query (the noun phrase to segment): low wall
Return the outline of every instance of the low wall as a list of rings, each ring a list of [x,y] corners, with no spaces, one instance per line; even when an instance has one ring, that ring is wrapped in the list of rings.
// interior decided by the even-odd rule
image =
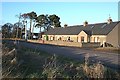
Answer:
[[[84,43],[76,42],[62,41],[50,41],[36,40],[27,40],[30,42],[38,43],[47,44],[51,44],[55,45],[66,46],[79,47],[99,47],[100,45],[100,43]]]
[[[46,41],[43,43],[48,44],[59,45],[64,46],[68,46],[77,47],[81,47],[83,45],[81,43],[77,42],[73,42],[61,41]]]
[[[100,47],[100,43],[82,43],[82,47]]]

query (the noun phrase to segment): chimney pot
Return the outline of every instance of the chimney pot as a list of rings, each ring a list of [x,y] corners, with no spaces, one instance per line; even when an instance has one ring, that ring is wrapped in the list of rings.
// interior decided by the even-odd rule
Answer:
[[[88,24],[88,22],[86,20],[83,25],[83,26],[87,26]]]
[[[66,24],[64,24],[64,28],[65,28],[69,25]]]
[[[108,24],[112,23],[112,19],[111,18],[109,13],[109,15]]]

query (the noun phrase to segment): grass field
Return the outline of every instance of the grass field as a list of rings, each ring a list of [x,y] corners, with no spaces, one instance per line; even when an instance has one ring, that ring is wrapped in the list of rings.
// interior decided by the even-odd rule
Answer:
[[[58,78],[71,79],[79,79],[100,78],[105,78],[105,79],[109,78],[109,80],[118,79],[119,79],[120,76],[118,72],[106,67],[99,62],[92,64],[89,63],[89,55],[86,55],[84,62],[83,62],[76,60],[64,56],[54,55],[56,54],[52,55],[50,54],[45,52],[45,51],[38,50],[37,48],[31,49],[33,48],[27,48],[21,45],[20,46],[16,46],[16,43],[11,43],[8,41],[3,40],[2,55],[2,73],[3,79],[10,78],[40,78],[49,79],[53,80]]]

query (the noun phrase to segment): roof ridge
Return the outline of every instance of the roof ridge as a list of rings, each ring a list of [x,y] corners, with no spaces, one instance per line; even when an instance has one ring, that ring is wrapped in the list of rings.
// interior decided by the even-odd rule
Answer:
[[[93,23],[87,25],[91,25],[102,24],[107,24],[107,22],[103,22],[99,23]],[[70,26],[68,27],[79,26],[84,26],[82,25],[72,25],[74,26]],[[113,23],[120,22],[120,21],[113,21],[115,22],[111,22]]]

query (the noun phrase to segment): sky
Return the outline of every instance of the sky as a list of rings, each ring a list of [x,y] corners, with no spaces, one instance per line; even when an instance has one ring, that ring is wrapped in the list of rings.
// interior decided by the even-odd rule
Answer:
[[[118,2],[120,0],[0,0],[3,2]]]
[[[0,24],[2,24],[2,25],[8,22],[13,24],[18,21],[18,18],[15,16],[18,15],[20,13],[27,13],[33,11],[37,13],[37,15],[43,14],[47,14],[50,15],[55,14],[60,17],[60,21],[62,26],[65,24],[68,24],[68,26],[77,25],[82,25],[84,21],[86,21],[87,20],[89,24],[99,23],[106,22],[109,17],[109,14],[113,20],[114,21],[118,21],[118,2],[4,2],[0,3],[1,5],[2,3],[2,19]]]

